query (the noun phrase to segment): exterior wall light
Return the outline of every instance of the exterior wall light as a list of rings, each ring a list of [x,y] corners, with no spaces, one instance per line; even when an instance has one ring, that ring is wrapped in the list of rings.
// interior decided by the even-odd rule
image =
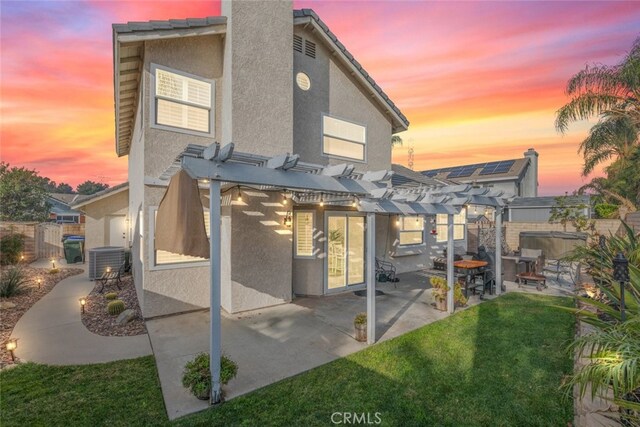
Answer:
[[[289,227],[289,229],[292,225],[292,216],[291,211],[287,211],[283,222],[285,226]]]
[[[620,303],[621,319],[623,322],[626,320],[625,307],[625,283],[629,282],[630,279],[629,274],[629,270],[628,261],[622,253],[618,253],[613,261],[613,276],[615,281],[619,282],[620,286]]]
[[[400,216],[397,216],[396,221],[396,226],[400,226]]]
[[[354,199],[352,203],[352,207],[356,208],[357,206],[357,200]]]
[[[14,352],[17,348],[17,343],[18,339],[17,338],[13,338],[8,341],[5,346],[6,350],[9,351],[13,362],[14,360],[15,362],[15,357]]]
[[[287,205],[288,201],[286,194],[287,193],[283,194],[283,198],[282,203],[283,205]]]
[[[321,195],[320,206],[322,207],[324,206],[324,202],[323,195]]]
[[[81,308],[81,313],[83,313],[84,315],[85,311],[86,299],[87,298],[83,297],[79,299],[79,301]]]
[[[238,194],[237,201],[240,202],[242,201],[242,194],[240,190],[239,189]]]

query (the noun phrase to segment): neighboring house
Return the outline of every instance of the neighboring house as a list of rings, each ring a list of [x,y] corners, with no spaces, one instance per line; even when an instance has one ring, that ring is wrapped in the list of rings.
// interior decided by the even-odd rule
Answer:
[[[312,10],[292,10],[290,2],[222,2],[222,17],[119,24],[113,25],[116,132],[116,153],[129,158],[129,188],[117,194],[118,204],[105,198],[82,203],[88,218],[96,219],[96,235],[108,236],[105,217],[115,211],[127,216],[127,246],[131,246],[135,285],[145,318],[209,307],[209,260],[155,250],[154,239],[156,210],[166,190],[166,181],[159,179],[188,144],[234,143],[237,152],[270,156],[293,152],[300,155],[300,161],[326,166],[349,163],[358,171],[399,170],[398,165],[391,166],[391,135],[408,129],[408,120],[318,16]],[[365,288],[365,240],[366,216],[355,208],[356,200],[325,200],[326,195],[316,195],[316,203],[294,203],[289,192],[222,185],[222,308],[231,313],[289,302],[297,295],[322,295]],[[446,218],[436,217],[376,215],[376,255],[393,260],[399,271],[411,271],[430,266],[429,252],[446,241]],[[465,250],[465,210],[457,217],[455,231],[461,252]],[[208,187],[203,184],[201,194],[208,234]],[[413,175],[418,184],[440,184],[447,181]],[[102,202],[100,214],[91,214],[92,205]],[[120,207],[128,193],[127,207]]]
[[[466,183],[484,187],[490,187],[518,197],[538,197],[538,154],[533,148],[529,148],[524,154],[524,158],[494,161],[483,163],[449,167],[422,171],[423,175],[431,178],[452,180],[462,183]],[[468,210],[470,216],[485,215],[493,222],[493,212],[486,212],[484,207],[471,205]]]
[[[91,195],[85,196],[71,205],[74,209],[81,211],[86,218],[85,225],[85,249],[91,249],[97,247],[112,246],[129,247],[130,238],[127,224],[128,204],[128,183],[123,183]]]
[[[51,205],[49,217],[50,221],[60,224],[73,224],[71,223],[80,224],[85,222],[85,218],[81,211],[76,210],[71,207],[73,204],[86,197],[85,195],[56,193],[47,193],[46,198]]]
[[[551,210],[557,203],[556,198],[559,196],[547,196],[543,197],[522,197],[514,199],[509,205],[505,217],[506,221],[513,222],[535,222],[548,223],[551,216]],[[591,205],[590,196],[586,195],[581,195],[577,196],[566,196],[566,207],[582,207],[584,216],[591,219]]]

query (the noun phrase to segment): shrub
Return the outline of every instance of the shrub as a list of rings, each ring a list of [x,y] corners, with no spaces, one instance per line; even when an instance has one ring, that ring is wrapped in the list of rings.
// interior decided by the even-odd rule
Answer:
[[[109,292],[104,295],[106,300],[115,300],[117,297],[117,293],[113,292]]]
[[[110,315],[114,316],[118,315],[124,311],[125,310],[125,306],[123,301],[121,300],[115,299],[117,300],[110,301],[107,305],[107,311]]]
[[[27,282],[25,275],[21,268],[17,267],[13,267],[2,273],[0,280],[0,297],[12,297],[24,291],[24,287]]]
[[[49,274],[56,274],[60,272],[61,271],[57,268],[53,268],[48,271]]]
[[[19,260],[24,248],[24,234],[15,234],[11,233],[2,237],[0,240],[0,265],[11,265],[16,264]]]
[[[437,276],[430,277],[430,282],[433,288],[432,290],[432,294],[435,299],[441,300],[445,300],[449,288],[445,279]]]
[[[188,389],[197,397],[201,399],[206,399],[210,395],[211,377],[209,365],[210,363],[210,358],[208,353],[199,353],[194,360],[186,363],[182,381],[183,386]],[[236,376],[238,368],[236,363],[227,357],[222,355],[221,362],[221,369],[220,380],[223,385],[227,383]]]
[[[596,214],[598,218],[615,218],[618,211],[618,206],[616,205],[605,203],[595,204],[594,209]]]
[[[355,316],[354,323],[356,325],[366,325],[367,321],[367,314],[363,312],[362,312],[360,313],[359,313]]]

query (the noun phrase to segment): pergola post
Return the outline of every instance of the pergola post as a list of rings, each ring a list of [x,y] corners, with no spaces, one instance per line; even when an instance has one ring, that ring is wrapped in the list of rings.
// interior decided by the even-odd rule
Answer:
[[[495,212],[495,260],[494,265],[495,269],[494,273],[496,290],[495,291],[495,295],[500,295],[502,286],[502,208],[499,206],[497,206]]]
[[[376,286],[375,269],[375,213],[367,213],[366,232],[366,275],[367,297],[367,344],[373,344],[376,340],[376,322],[375,299]]]
[[[210,370],[212,382],[211,387],[210,404],[217,404],[221,402],[221,385],[220,381],[221,361],[221,218],[220,185],[219,181],[210,180],[209,199],[210,204],[209,208],[210,212]]]
[[[447,284],[449,289],[447,293],[447,309],[450,314],[454,312],[454,289],[455,285],[454,268],[454,225],[453,214],[448,214],[447,217]]]

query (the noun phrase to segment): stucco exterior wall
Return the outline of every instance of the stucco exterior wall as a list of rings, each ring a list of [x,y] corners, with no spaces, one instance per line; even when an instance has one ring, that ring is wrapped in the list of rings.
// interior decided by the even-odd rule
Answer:
[[[85,231],[85,247],[87,250],[97,247],[108,246],[109,240],[109,220],[110,216],[123,215],[127,215],[129,205],[128,190],[124,190],[105,198],[98,200],[83,207],[86,216]]]
[[[229,311],[238,312],[288,302],[292,300],[292,229],[283,225],[284,214],[290,209],[281,205],[282,197],[281,192],[269,192],[242,190],[242,204],[234,204],[231,208],[231,305]],[[230,193],[233,200],[237,199],[237,189]]]
[[[144,161],[143,170],[145,176],[156,178],[162,173],[183,150],[190,143],[194,144],[209,145],[215,140],[220,141],[221,131],[222,87],[222,76],[223,40],[221,36],[215,35],[149,41],[145,43],[144,66],[144,95],[142,104],[143,108],[144,132]],[[200,136],[156,128],[152,127],[150,121],[150,109],[153,102],[153,96],[151,72],[151,64],[160,65],[208,79],[214,80],[215,90],[215,109],[214,120],[215,138],[204,136]]]
[[[227,16],[226,48],[224,54],[224,92],[223,142],[234,142],[236,150],[270,156],[292,152],[293,144],[292,61],[293,41],[292,28],[293,24],[292,5],[290,1],[224,1],[221,8],[222,15]]]
[[[145,127],[142,118],[143,107],[139,100],[128,159],[128,170],[129,192],[128,208],[129,222],[129,239],[131,247],[131,251],[132,273],[138,299],[141,307],[143,307],[143,284],[144,276],[143,261],[144,245],[145,239],[143,233],[143,223],[142,216],[144,201],[144,149]],[[139,92],[140,99],[144,98],[144,88]]]
[[[359,85],[342,66],[335,61],[332,54],[315,35],[296,26],[294,33],[316,44],[316,58],[311,58],[303,53],[293,52],[293,76],[294,128],[293,132],[294,152],[300,155],[303,161],[325,165],[343,163],[347,161],[354,164],[358,170],[378,170],[391,168],[391,123],[382,110],[361,90]],[[322,117],[324,113],[334,117],[366,126],[367,132],[366,162],[361,162],[329,157],[322,154]],[[310,89],[306,91],[300,89],[295,82],[295,77],[298,72],[303,72],[309,76],[311,83]]]

